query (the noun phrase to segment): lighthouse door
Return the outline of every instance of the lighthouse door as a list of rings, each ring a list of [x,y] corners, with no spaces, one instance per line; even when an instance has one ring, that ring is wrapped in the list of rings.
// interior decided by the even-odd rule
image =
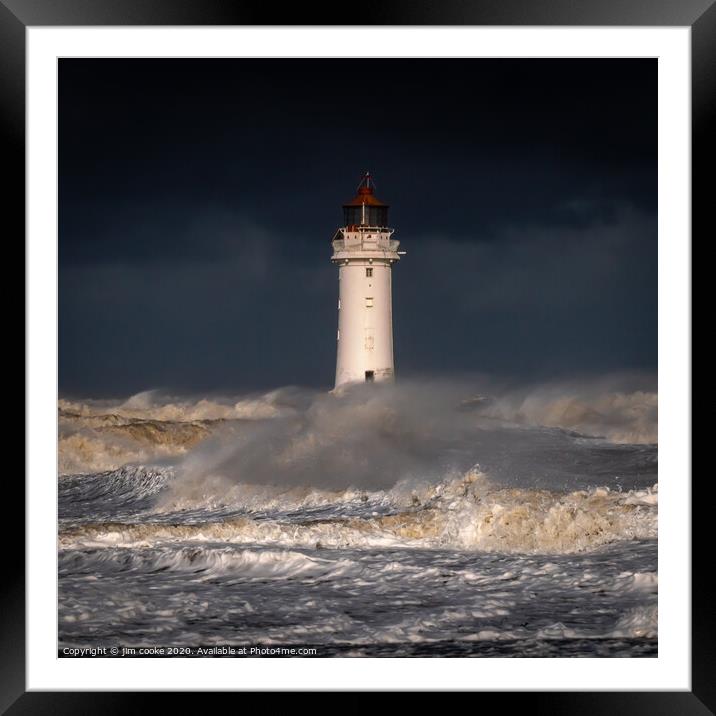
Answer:
[[[365,382],[373,382],[374,380],[374,371],[370,370],[372,371],[365,371]]]

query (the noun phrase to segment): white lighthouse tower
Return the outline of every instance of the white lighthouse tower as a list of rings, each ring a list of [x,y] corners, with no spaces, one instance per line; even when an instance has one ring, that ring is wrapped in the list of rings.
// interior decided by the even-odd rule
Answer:
[[[394,374],[392,319],[391,276],[392,264],[399,260],[399,241],[392,239],[393,229],[388,228],[388,206],[374,196],[374,185],[370,174],[366,173],[361,180],[356,198],[343,206],[345,226],[337,230],[332,242],[333,249],[332,262],[339,266],[339,282],[337,356],[335,388],[350,383],[393,380]]]

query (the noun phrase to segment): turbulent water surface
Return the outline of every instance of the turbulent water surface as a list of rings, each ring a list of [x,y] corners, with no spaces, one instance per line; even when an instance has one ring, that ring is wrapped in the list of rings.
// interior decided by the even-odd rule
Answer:
[[[59,554],[59,647],[268,645],[316,647],[318,656],[654,656],[657,652],[657,450],[655,442],[655,395],[639,393],[564,398],[544,395],[495,401],[440,386],[431,391],[415,388],[367,389],[340,396],[288,391],[237,401],[173,401],[148,394],[120,404],[60,403]]]

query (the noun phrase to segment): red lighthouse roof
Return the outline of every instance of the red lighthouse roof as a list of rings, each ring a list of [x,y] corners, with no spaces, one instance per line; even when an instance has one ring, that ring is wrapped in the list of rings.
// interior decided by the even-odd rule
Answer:
[[[379,207],[387,207],[388,205],[376,198],[374,194],[374,183],[369,172],[366,172],[362,178],[357,190],[357,194],[351,201],[344,204],[344,207],[362,206],[363,205]]]

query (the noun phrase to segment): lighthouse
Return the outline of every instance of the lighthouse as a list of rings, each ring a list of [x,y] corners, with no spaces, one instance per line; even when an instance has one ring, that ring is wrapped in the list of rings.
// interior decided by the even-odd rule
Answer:
[[[359,184],[355,198],[343,205],[344,226],[338,229],[332,241],[333,253],[331,260],[339,269],[337,353],[335,388],[351,383],[394,380],[393,334],[392,329],[392,266],[404,252],[398,252],[399,241],[392,239],[394,230],[388,227],[388,205],[377,199],[371,174],[366,173]]]

